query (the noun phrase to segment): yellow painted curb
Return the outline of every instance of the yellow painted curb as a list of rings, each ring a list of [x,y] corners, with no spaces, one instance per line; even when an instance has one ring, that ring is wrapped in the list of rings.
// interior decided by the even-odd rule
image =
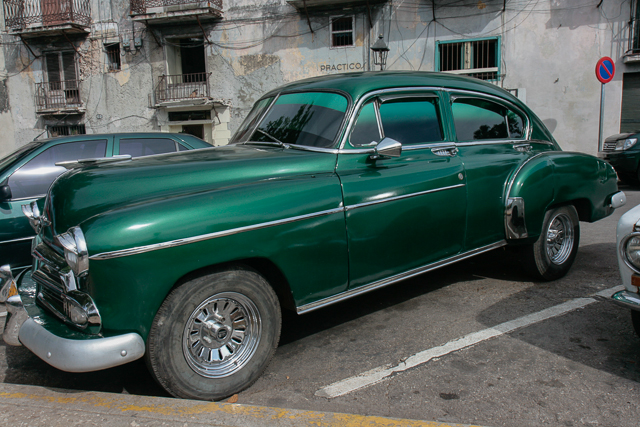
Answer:
[[[167,398],[93,392],[72,392],[64,390],[53,390],[40,387],[8,384],[0,384],[0,404],[9,407],[36,407],[41,411],[48,409],[55,411],[63,410],[92,413],[98,413],[107,418],[111,415],[115,421],[123,416],[149,420],[190,422],[197,423],[213,423],[217,425],[249,427],[254,426],[279,426],[353,427],[480,427],[475,426],[361,415],[310,411],[225,403],[207,402]]]

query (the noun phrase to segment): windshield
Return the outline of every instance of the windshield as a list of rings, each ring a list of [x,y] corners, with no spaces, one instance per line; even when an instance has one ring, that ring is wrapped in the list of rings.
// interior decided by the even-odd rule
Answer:
[[[341,125],[348,106],[348,101],[345,96],[335,93],[317,92],[284,94],[279,97],[258,125],[248,141],[257,142],[269,142],[281,144],[292,144],[313,147],[330,148],[334,146],[336,137]]]
[[[30,142],[0,160],[0,171],[4,170],[7,167],[16,161],[20,159],[28,154],[35,149],[41,146],[41,142]]]

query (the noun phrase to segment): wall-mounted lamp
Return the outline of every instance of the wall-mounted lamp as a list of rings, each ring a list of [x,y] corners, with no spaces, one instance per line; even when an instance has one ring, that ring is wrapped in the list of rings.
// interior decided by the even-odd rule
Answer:
[[[373,52],[374,58],[374,65],[380,65],[380,70],[382,71],[386,65],[389,49],[386,43],[384,42],[382,33],[380,34],[378,39],[371,48]]]

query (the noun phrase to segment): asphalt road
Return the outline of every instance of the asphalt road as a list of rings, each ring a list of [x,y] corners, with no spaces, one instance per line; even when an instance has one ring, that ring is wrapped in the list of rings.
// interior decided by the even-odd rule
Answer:
[[[251,388],[239,394],[237,403],[303,410],[324,411],[491,426],[640,426],[640,340],[632,330],[629,311],[592,296],[619,285],[615,243],[615,226],[622,213],[640,203],[640,190],[621,186],[627,194],[627,205],[610,217],[593,224],[581,223],[581,244],[575,264],[566,278],[550,283],[534,283],[525,275],[511,252],[499,250],[303,316],[285,315],[280,347],[267,371]],[[50,367],[24,348],[1,345],[0,350],[0,382],[87,391],[96,391],[153,396],[167,396],[153,381],[142,362],[95,373],[69,374]],[[0,328],[5,319],[0,315]]]

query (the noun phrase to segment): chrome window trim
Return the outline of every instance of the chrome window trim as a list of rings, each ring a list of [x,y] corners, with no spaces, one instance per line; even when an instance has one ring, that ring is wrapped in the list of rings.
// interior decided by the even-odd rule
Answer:
[[[517,140],[520,141],[530,139],[532,131],[530,117],[524,111],[507,99],[502,98],[498,96],[479,92],[449,88],[443,88],[442,90],[450,94],[450,98],[452,103],[458,98],[463,98],[467,97],[476,98],[488,98],[501,104],[506,104],[519,112],[526,120],[526,129],[522,138]],[[464,96],[456,96],[457,93],[464,94]]]
[[[369,101],[372,97],[382,95],[388,93],[410,92],[415,91],[427,92],[440,91],[444,89],[440,87],[435,87],[426,86],[422,87],[402,87],[381,89],[369,92],[361,96],[357,103],[355,104],[351,113],[341,141],[338,146],[340,151],[344,150],[349,136],[356,119],[356,113],[359,112],[363,104]],[[407,93],[406,96],[417,95],[419,94],[415,94]],[[439,96],[434,93],[435,98]]]
[[[506,241],[503,240],[498,242],[460,254],[451,257],[443,260],[420,267],[383,279],[352,289],[343,292],[320,300],[297,307],[295,311],[299,314],[304,314],[330,305],[395,283],[451,264],[491,250],[508,245]]]
[[[345,207],[345,211],[348,211],[368,206],[370,206],[388,202],[400,200],[414,197],[437,192],[458,188],[463,187],[467,184],[462,183],[454,185],[430,190],[428,190],[414,193],[382,199],[351,205]]]
[[[326,210],[298,216],[277,220],[241,227],[180,239],[148,245],[113,251],[96,254],[89,257],[92,260],[104,260],[121,257],[139,254],[162,249],[175,247],[232,235],[266,228],[295,222],[327,215],[344,212],[344,207],[340,207],[332,209]]]

